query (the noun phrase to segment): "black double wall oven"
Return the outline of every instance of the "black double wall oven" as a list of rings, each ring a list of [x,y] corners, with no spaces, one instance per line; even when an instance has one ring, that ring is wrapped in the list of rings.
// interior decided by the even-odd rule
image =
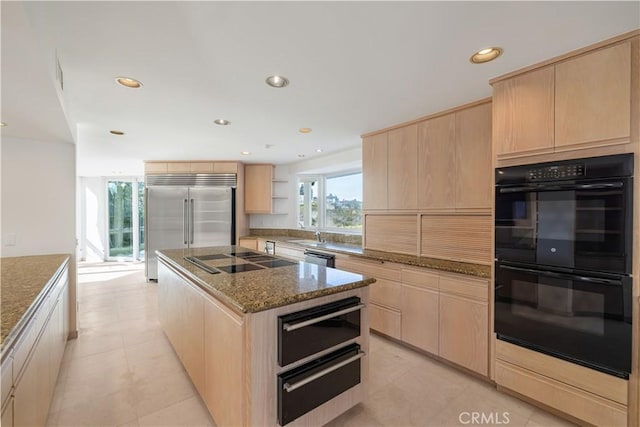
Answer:
[[[495,331],[499,339],[623,378],[628,378],[631,368],[631,345],[632,291],[631,266],[632,260],[633,154],[620,155],[502,168],[496,169],[495,214]]]

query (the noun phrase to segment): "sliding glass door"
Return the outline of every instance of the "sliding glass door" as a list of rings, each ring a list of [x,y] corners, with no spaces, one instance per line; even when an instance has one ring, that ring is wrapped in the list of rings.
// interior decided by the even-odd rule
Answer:
[[[107,260],[136,260],[144,258],[144,182],[134,179],[107,180],[107,239],[108,245]]]

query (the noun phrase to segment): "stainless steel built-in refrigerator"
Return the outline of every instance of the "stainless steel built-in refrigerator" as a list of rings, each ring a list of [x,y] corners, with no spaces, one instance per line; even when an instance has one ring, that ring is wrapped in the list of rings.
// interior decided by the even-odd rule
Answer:
[[[146,270],[147,280],[157,280],[157,259],[155,251],[159,249],[178,249],[182,248],[227,245],[235,244],[235,187],[235,175],[211,175],[205,180],[202,175],[189,176],[184,174],[182,181],[175,176],[159,176],[147,176],[146,189],[146,226],[147,232],[145,248]]]

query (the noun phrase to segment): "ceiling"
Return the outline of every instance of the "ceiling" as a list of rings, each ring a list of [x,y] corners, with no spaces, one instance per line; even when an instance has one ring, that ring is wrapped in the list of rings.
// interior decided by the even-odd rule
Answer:
[[[60,112],[64,111],[78,146],[78,175],[141,175],[143,159],[240,159],[247,162],[288,163],[320,156],[360,144],[360,134],[492,95],[488,79],[640,27],[640,2],[151,2],[28,2],[2,2],[2,121],[9,123],[1,134],[36,139],[70,139],[59,128],[65,123]],[[504,55],[490,64],[472,65],[468,58],[475,50],[496,45],[504,48]],[[266,76],[284,74],[292,83],[284,89],[273,89],[264,83]],[[114,83],[115,76],[133,76],[145,85],[140,89],[127,89]],[[55,53],[64,72],[64,89],[59,97],[55,87]],[[58,102],[58,112],[40,111],[53,100]],[[215,126],[213,119],[230,119],[231,126]],[[41,79],[24,78],[25,66]],[[109,130],[124,130],[125,136],[110,135]],[[312,128],[310,135],[297,132],[300,127]]]

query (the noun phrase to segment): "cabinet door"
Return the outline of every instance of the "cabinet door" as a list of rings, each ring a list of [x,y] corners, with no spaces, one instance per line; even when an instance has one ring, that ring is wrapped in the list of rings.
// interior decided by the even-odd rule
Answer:
[[[455,133],[456,147],[455,208],[484,208],[489,209],[493,205],[492,192],[492,177],[493,173],[491,151],[492,136],[491,132],[492,110],[491,102],[461,111],[456,113],[456,129]]]
[[[418,162],[417,155],[418,151],[417,144],[417,125],[416,124],[388,131],[388,209],[417,209],[417,170]]]
[[[240,238],[239,241],[239,246],[250,249],[254,250],[258,250],[258,240],[253,238]]]
[[[181,330],[180,332],[183,336],[183,344],[180,357],[186,370],[199,393],[203,396],[205,391],[204,382],[204,299],[198,292],[189,285],[184,282],[182,290],[181,313]]]
[[[399,339],[401,338],[401,313],[398,311],[386,308],[378,305],[374,303],[370,303],[369,308],[369,314],[370,328],[374,330],[394,338]]]
[[[454,208],[455,182],[455,114],[450,114],[421,122],[418,129],[418,204],[420,209],[439,209]]]
[[[439,355],[444,358],[483,375],[488,375],[488,344],[489,340],[488,319],[488,303],[481,302],[444,293],[441,292],[439,302],[440,327],[439,334]]]
[[[207,300],[204,305],[205,321],[205,402],[209,409],[211,414],[215,414],[216,425],[225,426],[244,426],[243,393],[245,392],[243,370],[244,363],[243,356],[243,325],[241,319],[213,301]]]
[[[245,165],[245,213],[259,213],[268,214],[272,212],[272,193],[273,165],[268,164],[264,165]]]
[[[631,50],[630,41],[616,46],[603,49],[560,63],[556,65],[556,98],[555,115],[556,148],[592,142],[610,142],[616,139],[624,139],[620,142],[627,142],[630,135],[631,75]]]
[[[401,339],[410,344],[434,354],[438,354],[438,337],[439,333],[438,326],[439,319],[438,315],[439,305],[438,301],[439,299],[438,292],[403,284],[401,285],[401,293],[402,331]]]
[[[365,216],[365,222],[364,226],[365,234],[365,248],[383,251],[411,254],[415,254],[417,250],[417,217],[415,214],[397,215],[377,215],[370,214]]]
[[[387,150],[388,144],[387,137],[387,133],[383,133],[364,138],[362,143],[363,153],[362,157],[363,161],[363,204],[365,210],[387,209],[388,205],[387,197],[388,191],[388,184],[387,180],[388,172],[387,168],[388,155]]]
[[[14,423],[14,419],[13,414],[14,413],[13,398],[11,397],[7,400],[6,406],[2,412],[0,424],[5,427],[13,427]]]
[[[497,156],[507,158],[522,155],[549,153],[553,152],[554,144],[554,69],[552,65],[515,77],[494,83],[493,88],[493,132]]]

